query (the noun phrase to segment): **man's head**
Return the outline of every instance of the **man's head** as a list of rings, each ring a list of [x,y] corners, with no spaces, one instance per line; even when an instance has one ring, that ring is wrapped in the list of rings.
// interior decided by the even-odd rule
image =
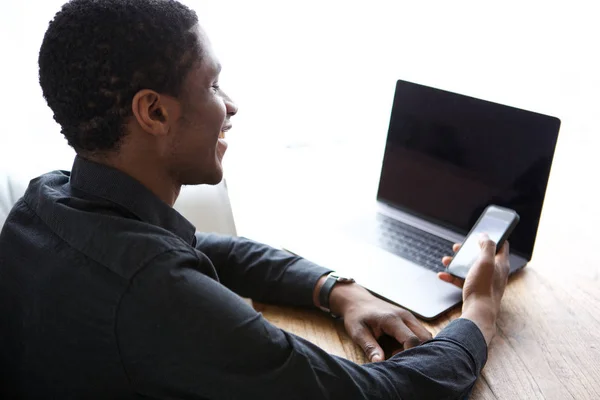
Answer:
[[[219,65],[207,38],[199,27],[196,13],[174,0],[73,0],[64,5],[49,24],[39,54],[40,82],[45,98],[70,145],[81,155],[99,159],[117,156],[133,169],[155,167],[178,184],[218,183],[222,177],[221,161],[226,145],[217,139],[221,131],[229,126],[229,117],[236,113],[236,107],[218,86]]]

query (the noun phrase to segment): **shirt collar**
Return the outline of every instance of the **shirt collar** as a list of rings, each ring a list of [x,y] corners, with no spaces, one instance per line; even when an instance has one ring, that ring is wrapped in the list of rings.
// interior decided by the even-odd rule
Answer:
[[[195,227],[179,213],[159,198],[141,183],[130,176],[114,168],[85,159],[77,155],[72,168],[70,182],[71,187],[115,203],[129,211],[142,221],[155,225],[167,230],[180,237],[192,246],[194,241]]]

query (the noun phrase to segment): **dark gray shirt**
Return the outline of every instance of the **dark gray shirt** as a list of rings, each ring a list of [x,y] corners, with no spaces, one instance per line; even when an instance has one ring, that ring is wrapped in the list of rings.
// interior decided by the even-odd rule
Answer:
[[[298,257],[246,239],[196,233],[193,225],[138,182],[122,172],[77,157],[71,173],[63,171],[49,173],[33,180],[23,198],[13,207],[0,236],[0,398],[120,399],[147,398],[170,399],[452,399],[466,396],[486,362],[487,348],[480,331],[471,321],[456,319],[431,342],[401,353],[384,362],[362,366],[328,354],[311,343],[272,325],[237,295],[264,302],[312,307],[312,292],[318,278],[329,271]]]

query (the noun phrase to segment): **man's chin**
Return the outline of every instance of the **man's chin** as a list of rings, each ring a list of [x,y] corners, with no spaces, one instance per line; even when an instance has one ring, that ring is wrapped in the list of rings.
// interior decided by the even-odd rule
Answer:
[[[182,185],[200,185],[204,184],[211,185],[216,185],[220,183],[223,179],[223,168],[219,165],[207,174],[207,171],[202,171],[198,173],[191,176],[186,176],[183,180]]]
[[[223,178],[223,174],[222,169],[219,174],[216,174],[212,177],[204,182],[204,184],[212,185],[216,185],[222,182]]]
[[[223,179],[224,175],[222,163],[222,160],[218,160],[213,171],[213,175],[212,173],[211,178],[207,184],[214,185],[216,185],[220,183]]]

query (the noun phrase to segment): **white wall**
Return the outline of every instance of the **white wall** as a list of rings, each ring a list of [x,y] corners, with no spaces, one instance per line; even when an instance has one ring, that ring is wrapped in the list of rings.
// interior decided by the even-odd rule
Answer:
[[[240,111],[230,136],[231,147],[227,159],[229,174],[242,185],[272,165],[272,160],[287,147],[341,149],[361,146],[370,155],[378,158],[383,150],[395,80],[399,78],[558,116],[562,119],[561,142],[572,141],[586,150],[586,144],[597,131],[600,87],[598,51],[599,27],[594,2],[560,1],[349,1],[186,0],[187,4],[195,8],[213,41],[224,66],[221,84],[239,104]],[[64,0],[2,0],[0,45],[2,58],[0,80],[0,109],[4,112],[0,136],[0,165],[34,165],[37,171],[58,168],[69,168],[72,155],[43,100],[37,81],[37,53],[47,24]]]

